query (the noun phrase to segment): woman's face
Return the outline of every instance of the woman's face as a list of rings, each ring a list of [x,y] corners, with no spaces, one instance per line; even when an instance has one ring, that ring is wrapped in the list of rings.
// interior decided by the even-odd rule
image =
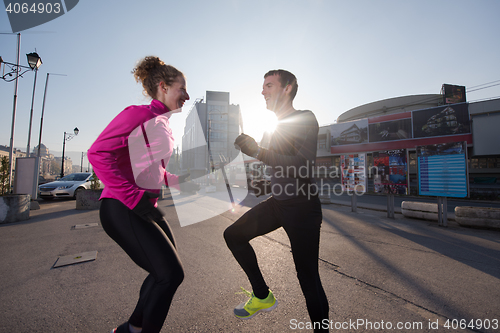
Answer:
[[[159,91],[158,99],[172,112],[181,112],[185,101],[190,99],[188,92],[187,94],[186,81],[183,76],[178,76],[176,80],[169,86],[162,81],[159,86]]]

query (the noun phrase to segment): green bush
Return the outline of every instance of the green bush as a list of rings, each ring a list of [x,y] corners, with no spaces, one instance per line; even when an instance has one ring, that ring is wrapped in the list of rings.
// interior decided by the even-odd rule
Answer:
[[[91,188],[92,190],[96,190],[100,189],[100,181],[98,177],[97,176],[93,170],[93,174],[92,178],[93,178],[91,182]]]
[[[0,195],[4,195],[10,191],[9,176],[9,159],[5,156],[3,156],[0,160]]]

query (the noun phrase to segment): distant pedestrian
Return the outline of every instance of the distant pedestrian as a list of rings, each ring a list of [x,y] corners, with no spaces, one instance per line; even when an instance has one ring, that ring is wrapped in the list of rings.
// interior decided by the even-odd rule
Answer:
[[[162,213],[156,208],[159,190],[164,183],[179,188],[179,184],[189,191],[200,189],[195,183],[183,183],[188,175],[178,176],[168,173],[165,169],[174,148],[174,140],[169,124],[169,118],[173,113],[180,112],[185,101],[189,99],[184,75],[174,67],[166,64],[157,57],[150,56],[143,59],[132,71],[137,82],[141,82],[146,92],[152,98],[151,105],[129,106],[116,116],[100,135],[88,151],[88,158],[99,178],[105,185],[101,198],[100,219],[104,230],[128,255],[135,263],[149,273],[142,285],[138,301],[134,311],[127,322],[111,331],[117,333],[160,332],[168,313],[173,296],[184,277],[183,268],[177,252],[174,237],[169,226]],[[126,270],[115,274],[127,274]]]
[[[263,181],[252,182],[256,195],[271,193],[271,197],[251,209],[225,230],[224,235],[227,245],[246,274],[253,289],[252,293],[248,292],[249,300],[233,309],[235,316],[242,319],[249,319],[261,311],[269,311],[277,307],[277,300],[265,281],[260,270],[255,253],[249,242],[257,236],[261,236],[283,227],[289,238],[298,279],[305,298],[307,307],[315,332],[328,331],[329,306],[326,295],[323,289],[318,270],[320,231],[322,220],[322,212],[318,194],[318,188],[313,177],[313,171],[317,147],[318,125],[315,115],[310,111],[295,110],[292,103],[298,89],[297,78],[291,73],[284,70],[273,70],[264,75],[263,93],[268,109],[276,113],[278,124],[271,137],[269,149],[261,148],[252,137],[242,134],[236,138],[235,143],[245,154],[260,160],[272,168],[271,182]],[[268,331],[274,331],[271,326]]]

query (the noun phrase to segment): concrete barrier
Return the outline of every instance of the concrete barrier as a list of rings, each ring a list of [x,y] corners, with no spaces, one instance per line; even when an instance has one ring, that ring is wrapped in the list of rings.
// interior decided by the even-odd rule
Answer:
[[[324,204],[329,204],[333,203],[331,201],[330,193],[326,191],[324,194],[322,190],[319,194],[319,198],[321,203]]]
[[[10,195],[0,196],[0,223],[8,223],[22,221],[29,219],[30,208],[31,200],[31,196],[28,194],[14,194]]]
[[[401,213],[406,217],[428,220],[438,221],[438,207],[437,203],[429,203],[406,201],[401,202]]]
[[[99,209],[101,204],[101,202],[99,199],[101,195],[102,191],[102,189],[98,190],[82,190],[77,192],[76,201],[76,209],[79,210],[90,210]]]
[[[455,209],[455,219],[457,223],[463,226],[478,227],[482,227],[500,229],[500,208],[482,207],[472,207],[464,206],[460,207],[458,205]]]

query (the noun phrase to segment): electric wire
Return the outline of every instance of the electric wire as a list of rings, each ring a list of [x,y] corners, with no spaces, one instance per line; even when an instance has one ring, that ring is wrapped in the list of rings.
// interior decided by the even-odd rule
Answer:
[[[488,86],[475,89],[472,90],[466,89],[467,94],[468,93],[473,92],[484,89],[500,85],[500,83],[495,84],[491,85]]]
[[[495,80],[497,81],[494,81],[478,85],[469,87],[466,89],[472,89],[486,85],[494,83],[500,82],[500,80]]]

